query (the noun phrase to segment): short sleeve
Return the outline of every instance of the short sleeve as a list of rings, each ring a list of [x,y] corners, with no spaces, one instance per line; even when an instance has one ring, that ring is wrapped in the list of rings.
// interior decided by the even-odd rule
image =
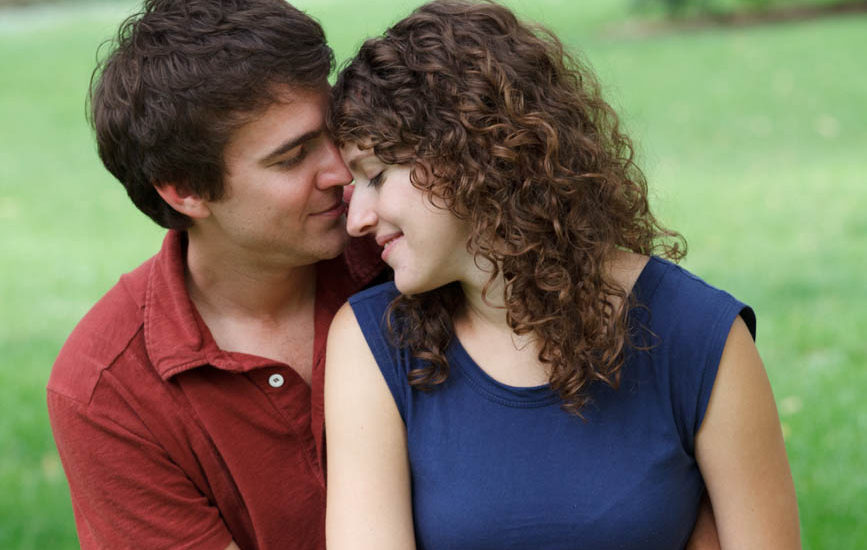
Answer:
[[[47,401],[54,437],[69,484],[80,544],[83,549],[128,548],[223,549],[233,540],[217,510],[157,443],[148,438],[147,430],[136,418],[133,411],[114,408],[116,413],[110,416],[92,411],[91,404],[82,403],[49,389]],[[120,396],[102,395],[98,389],[92,398],[118,400]]]
[[[697,402],[693,415],[694,419],[691,429],[691,440],[695,437],[702,424],[708,405],[724,348],[733,323],[738,315],[742,317],[750,328],[751,333],[755,339],[755,315],[752,309],[731,298],[730,303],[723,308],[716,322],[711,326],[705,360],[698,383]]]
[[[752,309],[726,292],[712,286],[678,266],[666,264],[663,276],[649,303],[650,323],[654,345],[652,351],[657,376],[662,378],[671,402],[671,408],[684,449],[691,455],[694,451],[694,441],[705,415],[725,345],[733,323],[739,315],[743,318],[754,338],[756,333],[756,318]]]
[[[398,294],[393,283],[389,282],[366,290],[350,298],[350,303],[361,330],[391,393],[402,419],[406,424],[408,403],[411,390],[408,381],[408,351],[398,349],[389,342],[386,314],[390,302]]]

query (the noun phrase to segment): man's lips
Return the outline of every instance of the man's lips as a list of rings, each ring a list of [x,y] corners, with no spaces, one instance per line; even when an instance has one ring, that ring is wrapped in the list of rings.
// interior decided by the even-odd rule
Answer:
[[[336,216],[341,214],[346,211],[347,204],[340,198],[332,204],[326,208],[322,210],[314,212],[310,215],[316,216],[323,215],[332,215]]]

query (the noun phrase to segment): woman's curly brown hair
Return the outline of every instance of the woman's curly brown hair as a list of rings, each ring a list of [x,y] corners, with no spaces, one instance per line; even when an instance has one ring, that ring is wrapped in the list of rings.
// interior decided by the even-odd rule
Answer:
[[[627,314],[632,300],[609,276],[605,266],[617,249],[681,259],[686,247],[680,234],[663,228],[650,212],[645,178],[634,162],[631,140],[620,130],[618,116],[601,97],[600,86],[590,70],[566,53],[561,42],[548,30],[520,22],[510,10],[494,3],[438,0],[422,6],[380,36],[366,41],[355,58],[341,72],[334,88],[328,124],[338,144],[355,143],[372,150],[384,163],[413,163],[412,185],[440,198],[455,215],[472,223],[467,250],[497,266],[488,283],[503,275],[507,320],[516,334],[533,334],[539,345],[539,359],[550,368],[550,384],[570,412],[578,413],[589,399],[588,385],[597,380],[617,387],[630,336]],[[445,352],[453,333],[452,317],[464,303],[460,288],[455,283],[423,294],[399,296],[390,306],[391,336],[428,365],[410,373],[410,384],[424,390],[446,380],[449,370]]]

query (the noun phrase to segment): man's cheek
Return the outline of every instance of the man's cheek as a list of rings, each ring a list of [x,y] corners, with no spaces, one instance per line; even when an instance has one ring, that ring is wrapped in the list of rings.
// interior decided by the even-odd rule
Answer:
[[[343,201],[348,204],[351,200],[354,190],[354,185],[348,185],[343,187]]]

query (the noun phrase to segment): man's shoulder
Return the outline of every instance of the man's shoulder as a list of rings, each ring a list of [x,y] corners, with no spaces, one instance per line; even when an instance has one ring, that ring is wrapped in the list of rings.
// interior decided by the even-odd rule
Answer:
[[[378,282],[387,271],[386,266],[381,258],[382,249],[371,236],[350,238],[343,255],[346,267],[354,284],[353,291]]]
[[[103,371],[113,365],[126,351],[135,337],[140,333],[143,325],[143,311],[148,280],[154,259],[153,257],[131,272],[124,275],[80,320],[62,347],[52,369],[47,389],[84,403],[88,401]]]

